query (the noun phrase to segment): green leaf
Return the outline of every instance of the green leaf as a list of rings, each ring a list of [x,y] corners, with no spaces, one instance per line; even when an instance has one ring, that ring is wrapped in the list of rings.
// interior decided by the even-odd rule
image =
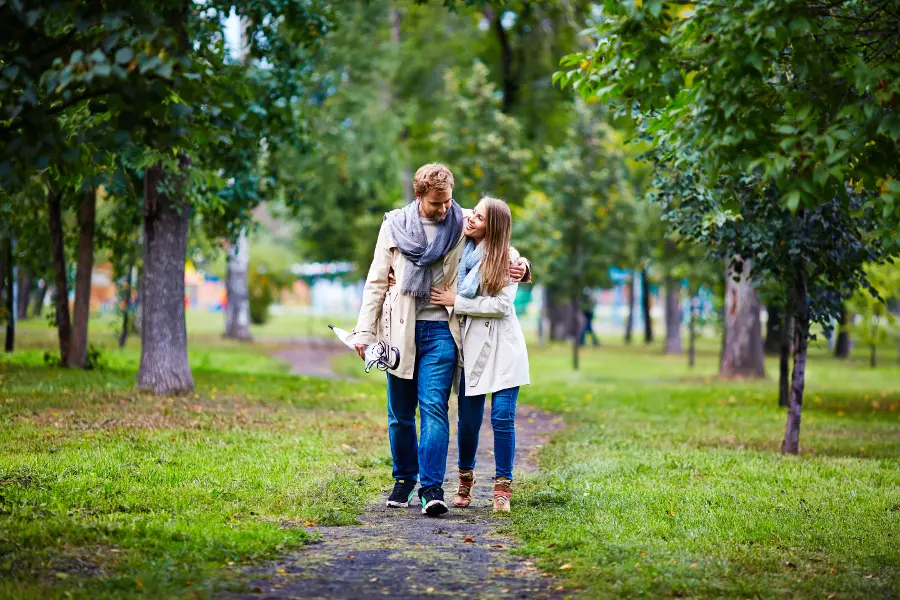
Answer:
[[[133,59],[134,55],[132,48],[128,47],[122,47],[116,52],[115,57],[115,62],[119,65],[129,63]]]
[[[786,205],[792,212],[796,211],[800,204],[801,196],[800,192],[796,190],[792,190],[784,196],[784,200]]]

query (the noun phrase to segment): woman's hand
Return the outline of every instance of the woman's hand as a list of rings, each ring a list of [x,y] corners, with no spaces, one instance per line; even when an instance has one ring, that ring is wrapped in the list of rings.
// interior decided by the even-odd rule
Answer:
[[[454,291],[445,289],[444,291],[436,288],[432,288],[431,291],[430,300],[432,304],[444,306],[454,306],[455,302],[456,294]]]
[[[390,290],[395,284],[396,286],[396,279],[395,277],[393,268],[392,267],[389,271],[388,278],[388,290]]]

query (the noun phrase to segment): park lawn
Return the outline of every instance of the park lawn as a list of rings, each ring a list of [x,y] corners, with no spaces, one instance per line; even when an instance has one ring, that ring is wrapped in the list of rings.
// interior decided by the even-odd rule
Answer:
[[[542,477],[524,480],[514,498],[514,514],[508,526],[523,542],[519,552],[538,557],[541,568],[564,578],[568,589],[582,589],[584,597],[721,597],[896,598],[900,592],[900,368],[896,361],[872,371],[863,361],[837,362],[823,347],[812,350],[799,456],[782,456],[779,451],[786,411],[777,407],[777,363],[768,363],[770,382],[719,381],[715,379],[717,347],[706,341],[693,371],[687,368],[684,356],[662,356],[657,348],[614,346],[584,350],[580,372],[573,374],[568,349],[531,349],[533,385],[522,391],[520,401],[565,414],[569,426],[541,451]]]
[[[315,525],[353,523],[367,501],[389,480],[390,470],[380,388],[363,383],[334,382],[286,375],[287,365],[265,356],[270,347],[192,338],[190,353],[197,393],[185,398],[156,398],[133,391],[139,352],[133,344],[121,352],[108,346],[102,359],[107,368],[87,372],[44,367],[42,353],[53,345],[42,332],[31,337],[26,331],[20,338],[21,351],[0,358],[0,597],[42,598],[51,597],[102,598],[130,597],[140,593],[150,597],[211,597],[218,590],[242,586],[238,566],[281,554],[308,541]]]

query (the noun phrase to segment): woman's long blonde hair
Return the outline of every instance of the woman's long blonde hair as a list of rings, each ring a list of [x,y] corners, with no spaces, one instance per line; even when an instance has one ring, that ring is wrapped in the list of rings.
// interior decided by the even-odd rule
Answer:
[[[484,246],[484,252],[480,267],[482,291],[486,295],[496,296],[509,282],[509,273],[511,230],[511,212],[509,207],[503,200],[486,196],[481,199],[479,204],[485,207],[486,221],[485,237],[481,242]]]

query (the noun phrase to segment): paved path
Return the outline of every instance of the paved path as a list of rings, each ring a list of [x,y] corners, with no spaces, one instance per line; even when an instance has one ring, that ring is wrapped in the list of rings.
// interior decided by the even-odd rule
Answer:
[[[379,597],[403,599],[428,598],[562,598],[558,580],[545,576],[525,558],[510,555],[509,550],[516,544],[512,538],[496,531],[507,519],[491,515],[493,459],[493,438],[487,409],[476,467],[477,482],[472,505],[464,509],[451,508],[449,513],[437,518],[424,517],[418,506],[407,509],[386,508],[384,504],[389,488],[360,516],[360,526],[310,528],[310,532],[320,535],[320,541],[305,547],[297,553],[263,565],[245,573],[255,580],[250,584],[251,594],[231,596],[237,598],[287,599],[292,598],[364,599]],[[534,454],[551,432],[561,427],[561,419],[520,405],[517,415],[516,476],[535,471]],[[448,504],[455,490],[457,454],[454,425],[451,429],[451,444],[448,459],[445,493]],[[297,372],[312,373],[310,365],[295,365]],[[514,492],[511,506],[516,509],[516,496]],[[308,355],[299,351],[291,356],[299,357]]]

